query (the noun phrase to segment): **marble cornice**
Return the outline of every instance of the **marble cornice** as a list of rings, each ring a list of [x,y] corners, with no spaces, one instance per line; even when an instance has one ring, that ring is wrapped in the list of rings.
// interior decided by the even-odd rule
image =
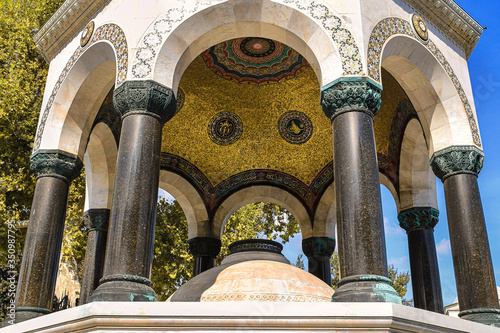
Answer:
[[[483,27],[469,14],[453,0],[403,0],[417,11],[432,25],[442,32],[458,46],[464,50],[467,58],[469,58],[479,39],[483,31]]]
[[[34,41],[38,49],[49,63],[52,59],[69,40],[85,26],[88,22],[109,0],[66,0],[50,19],[44,24],[34,37]]]

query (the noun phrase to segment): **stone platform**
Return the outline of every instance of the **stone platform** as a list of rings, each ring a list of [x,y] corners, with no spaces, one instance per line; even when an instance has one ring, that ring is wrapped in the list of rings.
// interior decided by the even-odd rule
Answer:
[[[422,310],[391,303],[280,303],[266,302],[168,303],[95,302],[44,316],[0,329],[0,333],[43,332],[176,332],[184,331],[197,332],[232,332],[236,331],[257,332],[390,332],[435,332],[500,333],[500,329]]]

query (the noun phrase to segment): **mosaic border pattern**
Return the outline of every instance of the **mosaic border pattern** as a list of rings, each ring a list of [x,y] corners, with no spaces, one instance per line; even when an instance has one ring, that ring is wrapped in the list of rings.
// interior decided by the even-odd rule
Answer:
[[[419,40],[412,31],[411,23],[401,18],[391,17],[381,21],[375,26],[369,40],[368,51],[368,75],[379,83],[381,80],[380,68],[381,62],[381,55],[382,49],[386,41],[392,36],[398,34],[409,36]],[[481,148],[481,140],[479,135],[478,128],[471,106],[459,80],[455,73],[443,54],[433,42],[430,38],[425,45],[423,42],[422,45],[428,49],[439,62],[451,80],[459,95],[467,115],[474,143]]]
[[[111,23],[100,26],[96,29],[93,34],[90,42],[84,47],[79,46],[77,50],[72,55],[59,77],[53,89],[49,99],[43,112],[41,115],[41,119],[37,131],[33,149],[33,153],[39,149],[41,142],[43,133],[47,119],[56,97],[62,85],[70,71],[76,63],[80,56],[92,45],[97,42],[105,40],[110,42],[114,47],[117,60],[117,67],[116,86],[121,85],[126,79],[128,68],[128,48],[126,38],[124,32],[118,25]]]
[[[164,16],[154,21],[152,25],[147,29],[140,41],[133,60],[131,75],[133,79],[150,78],[153,70],[155,57],[159,50],[158,48],[164,41],[167,36],[173,29],[176,25],[181,23],[185,18],[187,14],[193,14],[206,7],[212,4],[224,1],[225,0],[216,0],[208,2],[204,2],[185,0],[178,0],[173,8],[169,9]]]
[[[353,75],[364,75],[363,69],[362,58],[357,44],[352,34],[343,21],[337,16],[324,4],[311,0],[283,0],[284,3],[292,5],[296,8],[304,12],[311,17],[323,27],[329,34],[336,45],[340,55],[342,63],[343,73],[344,76]]]
[[[284,3],[304,12],[315,21],[321,25],[329,34],[336,45],[342,61],[343,75],[364,75],[363,69],[362,58],[356,42],[353,36],[342,20],[337,16],[324,4],[318,3],[311,0],[283,0]],[[169,9],[165,15],[153,23],[143,36],[140,42],[132,64],[132,78],[138,79],[142,79],[151,77],[158,48],[164,41],[166,36],[172,31],[175,26],[184,20],[187,14],[193,14],[203,9],[209,5],[225,1],[223,0],[217,0],[205,3],[195,2],[193,7],[190,11],[185,7],[189,0],[178,0],[175,8]]]

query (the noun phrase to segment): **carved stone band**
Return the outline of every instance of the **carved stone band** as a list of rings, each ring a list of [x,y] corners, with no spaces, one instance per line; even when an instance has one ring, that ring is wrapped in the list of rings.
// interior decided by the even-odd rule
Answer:
[[[113,102],[116,108],[124,117],[131,114],[147,114],[155,117],[159,119],[162,125],[174,116],[176,109],[176,100],[172,89],[159,84],[154,81],[126,81],[113,92]]]
[[[193,256],[199,257],[206,256],[214,258],[219,254],[222,244],[220,239],[213,238],[209,237],[196,237],[188,240],[189,250]]]
[[[83,218],[85,226],[90,230],[94,229],[95,230],[107,230],[109,221],[110,213],[110,209],[104,208],[97,209],[93,208],[83,213]]]
[[[332,120],[340,114],[353,111],[364,112],[374,117],[380,108],[382,86],[369,78],[363,77],[348,77],[341,78],[322,88],[321,97],[321,104],[325,115]]]
[[[405,229],[408,232],[421,229],[433,229],[437,224],[439,220],[439,212],[437,209],[430,207],[415,207],[400,212],[398,218],[401,228]]]
[[[304,253],[307,257],[320,256],[325,256],[329,257],[334,253],[336,243],[335,239],[327,237],[309,237],[311,238],[303,239],[302,244],[302,248]]]
[[[37,179],[43,177],[52,177],[59,178],[67,182],[68,184],[78,176],[83,166],[83,164],[79,157],[67,152],[59,150],[37,150],[31,157],[31,162],[30,167],[36,176]]]
[[[430,164],[436,176],[443,181],[452,175],[465,173],[474,175],[477,177],[483,166],[484,156],[483,152],[478,148],[474,146],[451,146],[435,152],[430,160]]]

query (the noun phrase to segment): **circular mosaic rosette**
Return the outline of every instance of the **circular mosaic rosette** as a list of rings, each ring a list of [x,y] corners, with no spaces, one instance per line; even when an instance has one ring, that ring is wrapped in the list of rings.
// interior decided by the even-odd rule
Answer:
[[[241,136],[242,130],[242,124],[240,119],[237,115],[229,113],[220,113],[212,118],[209,124],[208,129],[208,134],[213,141],[218,144],[223,145],[227,145],[231,144],[237,140]]]
[[[313,126],[311,121],[304,113],[296,111],[291,111],[286,113],[281,116],[278,122],[278,126],[280,134],[287,142],[294,144],[300,144],[304,143],[309,140],[312,135],[313,130]]]
[[[412,14],[412,24],[416,34],[422,41],[427,42],[429,38],[428,29],[426,24],[424,20],[418,15],[414,14],[413,16]]]
[[[278,82],[286,78],[296,77],[301,71],[309,66],[304,57],[288,46],[274,40],[257,37],[249,37],[230,40],[213,46],[201,54],[208,68],[221,77],[241,83],[246,82],[259,84],[273,82]]]
[[[85,47],[87,45],[91,38],[94,31],[95,25],[93,21],[90,21],[86,26],[82,32],[81,36],[80,45],[81,47]]]

